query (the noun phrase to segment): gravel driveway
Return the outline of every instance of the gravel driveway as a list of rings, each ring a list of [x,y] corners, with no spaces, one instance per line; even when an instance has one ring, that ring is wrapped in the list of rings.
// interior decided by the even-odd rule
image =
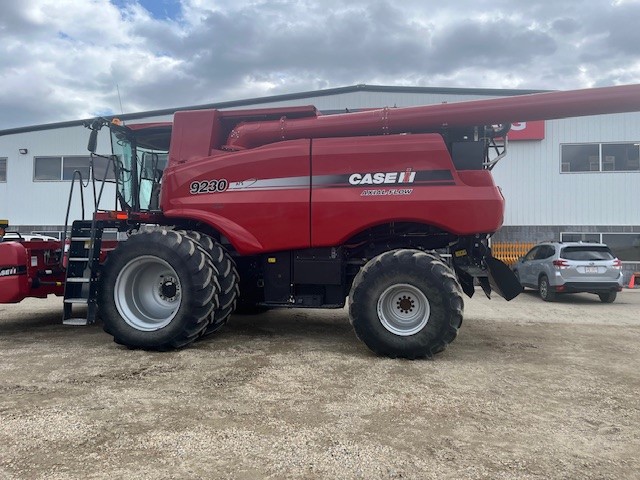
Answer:
[[[499,298],[488,300],[479,292],[465,304],[465,322],[455,343],[432,361],[391,360],[374,356],[355,338],[345,311],[275,310],[260,316],[236,316],[220,334],[182,351],[159,353],[131,350],[115,345],[100,327],[62,327],[62,301],[58,298],[26,301],[18,305],[0,305],[0,478],[87,479],[259,478],[548,479],[608,479],[637,478],[640,466],[640,290],[624,290],[613,305],[601,304],[596,296],[584,294],[563,297],[556,303],[544,303],[531,291],[508,303]]]

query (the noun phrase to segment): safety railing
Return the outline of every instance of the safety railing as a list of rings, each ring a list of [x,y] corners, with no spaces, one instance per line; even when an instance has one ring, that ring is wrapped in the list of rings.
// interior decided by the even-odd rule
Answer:
[[[492,242],[491,244],[492,256],[511,266],[516,263],[518,259],[526,254],[536,243],[518,242]]]
[[[88,180],[86,184],[83,181],[81,170],[74,170],[71,182],[67,208],[66,212],[65,219],[63,234],[63,240],[67,238],[68,224],[72,201],[73,196],[74,188],[76,184],[76,179],[80,180],[79,181],[79,187],[81,203],[82,217],[83,221],[85,217],[84,188],[88,187]]]

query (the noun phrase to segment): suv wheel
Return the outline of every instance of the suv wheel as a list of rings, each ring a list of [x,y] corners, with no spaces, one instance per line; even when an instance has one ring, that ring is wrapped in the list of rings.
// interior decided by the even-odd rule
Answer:
[[[598,295],[602,303],[613,303],[615,300],[617,296],[617,292],[613,291],[611,292],[602,293],[598,294]]]
[[[539,285],[539,289],[538,287],[540,297],[545,301],[550,302],[555,300],[556,294],[552,287],[550,286],[548,278],[546,275],[540,276]]]

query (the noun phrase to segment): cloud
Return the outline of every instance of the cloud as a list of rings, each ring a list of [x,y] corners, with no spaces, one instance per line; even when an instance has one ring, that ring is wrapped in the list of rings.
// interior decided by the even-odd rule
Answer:
[[[635,23],[640,14],[639,1],[577,0],[562,2],[537,0],[515,3],[505,0],[464,0],[436,4],[415,0],[402,2],[353,0],[347,3],[336,0],[184,0],[140,1],[5,0],[0,18],[0,82],[0,129],[82,118],[106,111],[119,112],[118,85],[125,113],[364,83],[371,84],[506,88],[559,89],[640,82],[640,32]]]

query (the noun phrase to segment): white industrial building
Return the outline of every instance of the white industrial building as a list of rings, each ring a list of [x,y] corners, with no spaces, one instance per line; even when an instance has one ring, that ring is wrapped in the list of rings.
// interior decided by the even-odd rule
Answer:
[[[637,199],[640,188],[640,112],[565,119],[516,125],[509,137],[508,155],[493,170],[495,181],[502,189],[507,204],[504,226],[494,239],[510,242],[535,242],[545,240],[569,240],[602,241],[609,244],[622,261],[627,272],[640,271],[640,210]],[[80,120],[0,131],[0,218],[7,218],[13,228],[23,233],[45,232],[59,237],[64,222],[72,175],[75,169],[88,170],[87,131]],[[535,93],[522,90],[357,86],[166,110],[120,115],[128,123],[170,121],[174,110],[209,108],[238,108],[304,105],[314,105],[323,113],[375,107],[412,106]],[[110,154],[109,138],[105,128],[98,141],[98,153]],[[81,217],[80,198],[77,190],[73,198],[70,221]],[[93,211],[92,194],[88,186],[85,193],[85,210],[88,219]],[[110,184],[103,197],[114,199]]]

